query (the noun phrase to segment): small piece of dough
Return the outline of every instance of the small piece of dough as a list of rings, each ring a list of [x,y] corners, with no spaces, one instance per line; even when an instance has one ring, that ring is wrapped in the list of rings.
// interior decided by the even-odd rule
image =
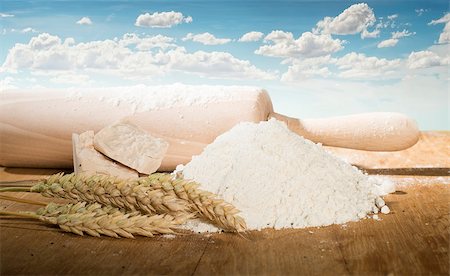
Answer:
[[[163,158],[168,148],[169,144],[165,140],[151,136],[149,133],[132,124],[125,122],[119,122],[106,127],[94,135],[94,148],[101,152],[110,158],[138,171],[139,173],[146,174],[150,174],[156,171],[160,166]]]
[[[124,179],[136,178],[139,177],[137,172],[120,164],[114,162],[96,150],[95,149],[93,144],[94,140],[94,131],[88,131],[81,134],[72,134],[73,155],[74,171],[77,174],[84,174],[88,175],[101,174],[115,176]]]

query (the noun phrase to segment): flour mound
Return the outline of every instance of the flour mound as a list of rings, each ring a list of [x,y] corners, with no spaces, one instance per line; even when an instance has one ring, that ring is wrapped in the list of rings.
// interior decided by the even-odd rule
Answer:
[[[249,229],[279,228],[299,228],[339,224],[364,218],[370,213],[379,212],[375,203],[381,193],[376,184],[358,169],[326,152],[321,146],[303,138],[289,130],[284,123],[272,119],[266,122],[254,123],[240,123],[229,131],[216,138],[214,142],[206,147],[202,153],[181,169],[185,178],[194,180],[201,183],[201,188],[215,193],[241,210],[241,215],[246,221]],[[191,230],[199,232],[206,231],[204,225],[196,230],[195,225],[190,225]]]

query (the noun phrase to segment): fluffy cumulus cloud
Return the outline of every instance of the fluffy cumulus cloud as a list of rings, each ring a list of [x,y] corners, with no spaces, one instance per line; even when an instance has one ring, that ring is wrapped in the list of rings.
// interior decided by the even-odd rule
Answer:
[[[378,28],[376,28],[376,29],[372,31],[367,31],[369,30],[365,29],[361,32],[361,37],[362,39],[369,38],[375,38],[379,37],[380,33],[380,29]]]
[[[398,39],[397,39],[389,38],[391,39],[387,39],[382,41],[377,44],[377,47],[380,48],[384,48],[393,47],[397,45],[398,41]]]
[[[287,72],[282,75],[281,81],[286,82],[297,82],[302,81],[306,79],[319,78],[325,78],[331,76],[332,74],[328,66],[334,60],[329,55],[325,56],[312,58],[308,58],[300,60],[298,59],[286,60],[285,63],[292,63],[288,68]]]
[[[420,69],[433,67],[440,66],[444,66],[449,64],[450,62],[450,54],[448,53],[444,55],[440,55],[439,53],[433,51],[427,50],[426,51],[412,52],[409,56],[407,60],[408,68],[413,69]]]
[[[335,64],[340,71],[339,76],[344,78],[359,79],[373,79],[382,77],[387,78],[394,76],[397,70],[401,68],[402,62],[400,59],[396,59],[390,60],[382,58],[374,57],[369,57],[364,54],[352,52],[336,60]]]
[[[82,17],[81,19],[76,22],[76,24],[83,25],[91,25],[93,24],[91,19],[88,17]]]
[[[256,50],[255,53],[261,55],[275,57],[292,58],[325,56],[343,49],[343,45],[344,41],[337,39],[333,39],[329,34],[314,34],[310,32],[304,32],[298,39],[294,39],[293,33],[276,30],[268,34],[264,39],[268,43],[267,45],[263,45]]]
[[[261,38],[265,35],[262,32],[252,31],[242,35],[242,37],[237,41],[242,42],[252,42],[261,40]]]
[[[171,39],[163,36],[149,37],[139,37],[133,34],[125,34],[123,38],[114,40],[94,41],[76,44],[73,38],[68,38],[63,43],[58,36],[54,36],[47,33],[44,33],[30,39],[29,44],[17,44],[10,50],[2,67],[7,70],[21,70],[29,68],[35,71],[73,71],[85,69],[92,70],[108,70],[121,73],[131,72],[135,71],[139,74],[139,66],[143,65],[141,59],[150,63],[147,67],[144,63],[143,72],[149,73],[151,67],[155,72],[159,71],[154,66],[155,59],[152,53],[139,50],[143,49],[147,50],[151,49],[157,51],[162,48],[170,47],[170,43]]]
[[[231,41],[231,39],[225,38],[217,38],[212,34],[208,32],[204,32],[206,33],[197,34],[189,33],[181,40],[186,41],[191,40],[195,42],[201,43],[205,45],[220,45],[225,44]]]
[[[402,68],[402,60],[398,59],[391,60],[370,56],[360,53],[351,52],[339,58],[332,58],[331,55],[313,58],[287,60],[286,63],[291,63],[286,73],[282,75],[281,80],[285,82],[300,82],[306,79],[321,79],[325,78],[334,79],[359,80],[376,80],[383,79],[400,78],[398,70]]]
[[[159,34],[154,36],[141,37],[134,33],[128,33],[123,35],[123,36],[120,40],[116,38],[115,41],[117,41],[120,46],[127,47],[134,46],[138,50],[143,51],[147,51],[156,48],[166,49],[172,47],[176,47],[175,40],[174,38],[165,36]]]
[[[169,67],[174,70],[192,73],[205,77],[238,79],[246,76],[249,77],[259,79],[274,79],[276,75],[261,70],[257,68],[248,61],[238,59],[229,53],[223,52],[211,52],[197,51],[193,53],[187,53],[184,48],[179,48],[167,53],[167,56],[169,60]]]
[[[432,25],[441,24],[445,24],[443,32],[440,34],[438,42],[442,44],[449,43],[450,43],[450,13],[447,13],[442,17],[436,20],[433,20],[429,23],[427,24]]]
[[[313,30],[314,33],[345,35],[361,33],[365,31],[365,37],[371,37],[367,35],[367,28],[371,26],[375,23],[376,19],[372,9],[365,3],[358,3],[360,4],[355,4],[344,10],[342,13],[335,17],[326,17],[318,22]]]
[[[294,38],[293,34],[289,32],[285,32],[280,30],[275,30],[268,34],[264,39],[265,43],[266,42],[272,41],[276,43],[280,42],[289,41],[293,41],[294,39]]]
[[[412,33],[407,30],[404,29],[403,31],[392,32],[391,34],[391,38],[386,40],[381,41],[377,46],[379,48],[383,48],[392,47],[396,46],[400,39],[402,38],[411,36],[416,34],[417,33],[413,32]]]
[[[169,28],[176,25],[183,23],[190,23],[194,20],[189,16],[185,16],[180,12],[171,11],[169,12],[156,12],[151,14],[147,13],[139,15],[136,20],[135,25],[140,27],[163,28]]]
[[[34,74],[52,74],[54,82],[86,81],[86,77],[78,72],[88,72],[117,75],[126,78],[147,78],[167,74],[174,71],[198,75],[203,77],[236,79],[241,78],[266,79],[273,79],[275,75],[257,68],[248,61],[239,59],[229,53],[221,52],[210,52],[198,51],[190,53],[184,48],[176,45],[173,38],[160,35],[154,36],[141,37],[135,34],[126,34],[120,39],[75,43],[74,38],[68,38],[63,41],[59,37],[44,33],[32,38],[27,44],[17,43],[9,52],[1,70],[13,73],[19,71],[30,70]],[[60,74],[66,76],[58,78],[55,74]]]

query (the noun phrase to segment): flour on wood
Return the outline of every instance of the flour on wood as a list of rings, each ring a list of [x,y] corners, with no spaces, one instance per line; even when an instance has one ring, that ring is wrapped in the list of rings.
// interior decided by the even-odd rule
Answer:
[[[179,167],[186,179],[192,179],[202,184],[201,188],[215,193],[241,210],[241,215],[246,221],[249,229],[279,228],[300,228],[344,223],[361,219],[373,213],[378,213],[381,200],[380,196],[383,192],[379,185],[355,167],[328,153],[320,146],[290,131],[284,123],[272,119],[261,123],[241,123],[219,137],[198,156],[193,157],[192,161],[183,167]],[[207,228],[203,223],[191,223],[187,228],[197,232],[214,231],[213,227]]]
[[[91,102],[93,97],[105,104],[116,107],[127,107],[134,113],[150,111],[169,108],[180,107],[195,105],[206,105],[211,103],[224,102],[229,102],[239,100],[244,100],[252,95],[260,93],[264,90],[257,87],[249,86],[230,86],[208,85],[195,85],[174,84],[170,85],[149,86],[141,85],[110,88],[68,89],[70,95],[66,100],[76,101],[83,103],[87,103]]]

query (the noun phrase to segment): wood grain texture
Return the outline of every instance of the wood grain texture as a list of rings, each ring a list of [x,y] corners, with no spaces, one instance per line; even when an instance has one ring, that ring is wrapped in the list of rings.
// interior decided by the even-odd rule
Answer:
[[[57,228],[34,221],[14,218],[1,218],[0,223],[0,275],[55,275],[59,274],[78,275],[148,275],[161,274],[184,275],[238,275],[242,274],[261,275],[419,275],[449,275],[449,221],[450,175],[400,175],[411,171],[399,168],[419,168],[427,164],[448,169],[448,145],[449,133],[432,132],[415,150],[382,157],[373,153],[360,157],[363,164],[377,168],[397,168],[398,175],[382,175],[398,184],[397,192],[384,198],[392,211],[387,215],[379,214],[380,220],[368,219],[356,222],[319,228],[272,230],[268,229],[258,232],[250,232],[244,237],[228,234],[201,235],[197,234],[178,236],[172,239],[162,237],[152,238],[139,237],[133,240],[124,239],[84,237],[62,232]],[[0,181],[39,179],[58,170],[7,168],[0,168]],[[36,206],[0,200],[0,209],[12,211],[36,209]],[[44,201],[49,200],[37,194],[7,193],[29,199]]]
[[[310,119],[299,119],[290,117],[275,113],[270,113],[268,118],[273,117],[286,123],[289,129],[311,141],[330,146],[372,151],[389,151],[402,150],[410,147],[416,143],[420,136],[420,132],[415,122],[404,114],[388,112],[374,112],[372,113],[364,113],[349,115],[324,118]]]
[[[34,221],[14,218],[2,218],[0,225],[0,275],[32,274],[37,275],[69,274],[73,275],[166,274],[196,275],[277,274],[310,274],[315,275],[358,274],[401,274],[405,275],[422,274],[449,275],[449,234],[449,210],[450,186],[441,183],[450,181],[449,177],[426,177],[414,176],[408,178],[399,191],[385,198],[392,211],[389,215],[380,215],[381,221],[369,219],[358,222],[319,228],[280,230],[266,230],[248,233],[244,238],[232,234],[192,235],[179,236],[172,239],[161,237],[151,239],[139,237],[133,240],[123,239],[84,237],[62,232],[57,228]],[[4,210],[31,210],[38,207],[26,204],[0,201],[0,208]],[[42,201],[47,199],[35,194],[16,194],[22,197]],[[3,171],[0,175],[2,180],[15,179]],[[406,177],[398,176],[392,180],[396,182]],[[25,173],[17,178],[32,177]]]
[[[405,150],[393,152],[373,152],[340,148],[327,147],[329,151],[353,164],[355,164],[363,168],[375,169],[378,168],[387,168],[391,169],[396,168],[450,168],[450,131],[434,131],[430,132],[422,132],[419,140],[417,144],[410,148]]]

